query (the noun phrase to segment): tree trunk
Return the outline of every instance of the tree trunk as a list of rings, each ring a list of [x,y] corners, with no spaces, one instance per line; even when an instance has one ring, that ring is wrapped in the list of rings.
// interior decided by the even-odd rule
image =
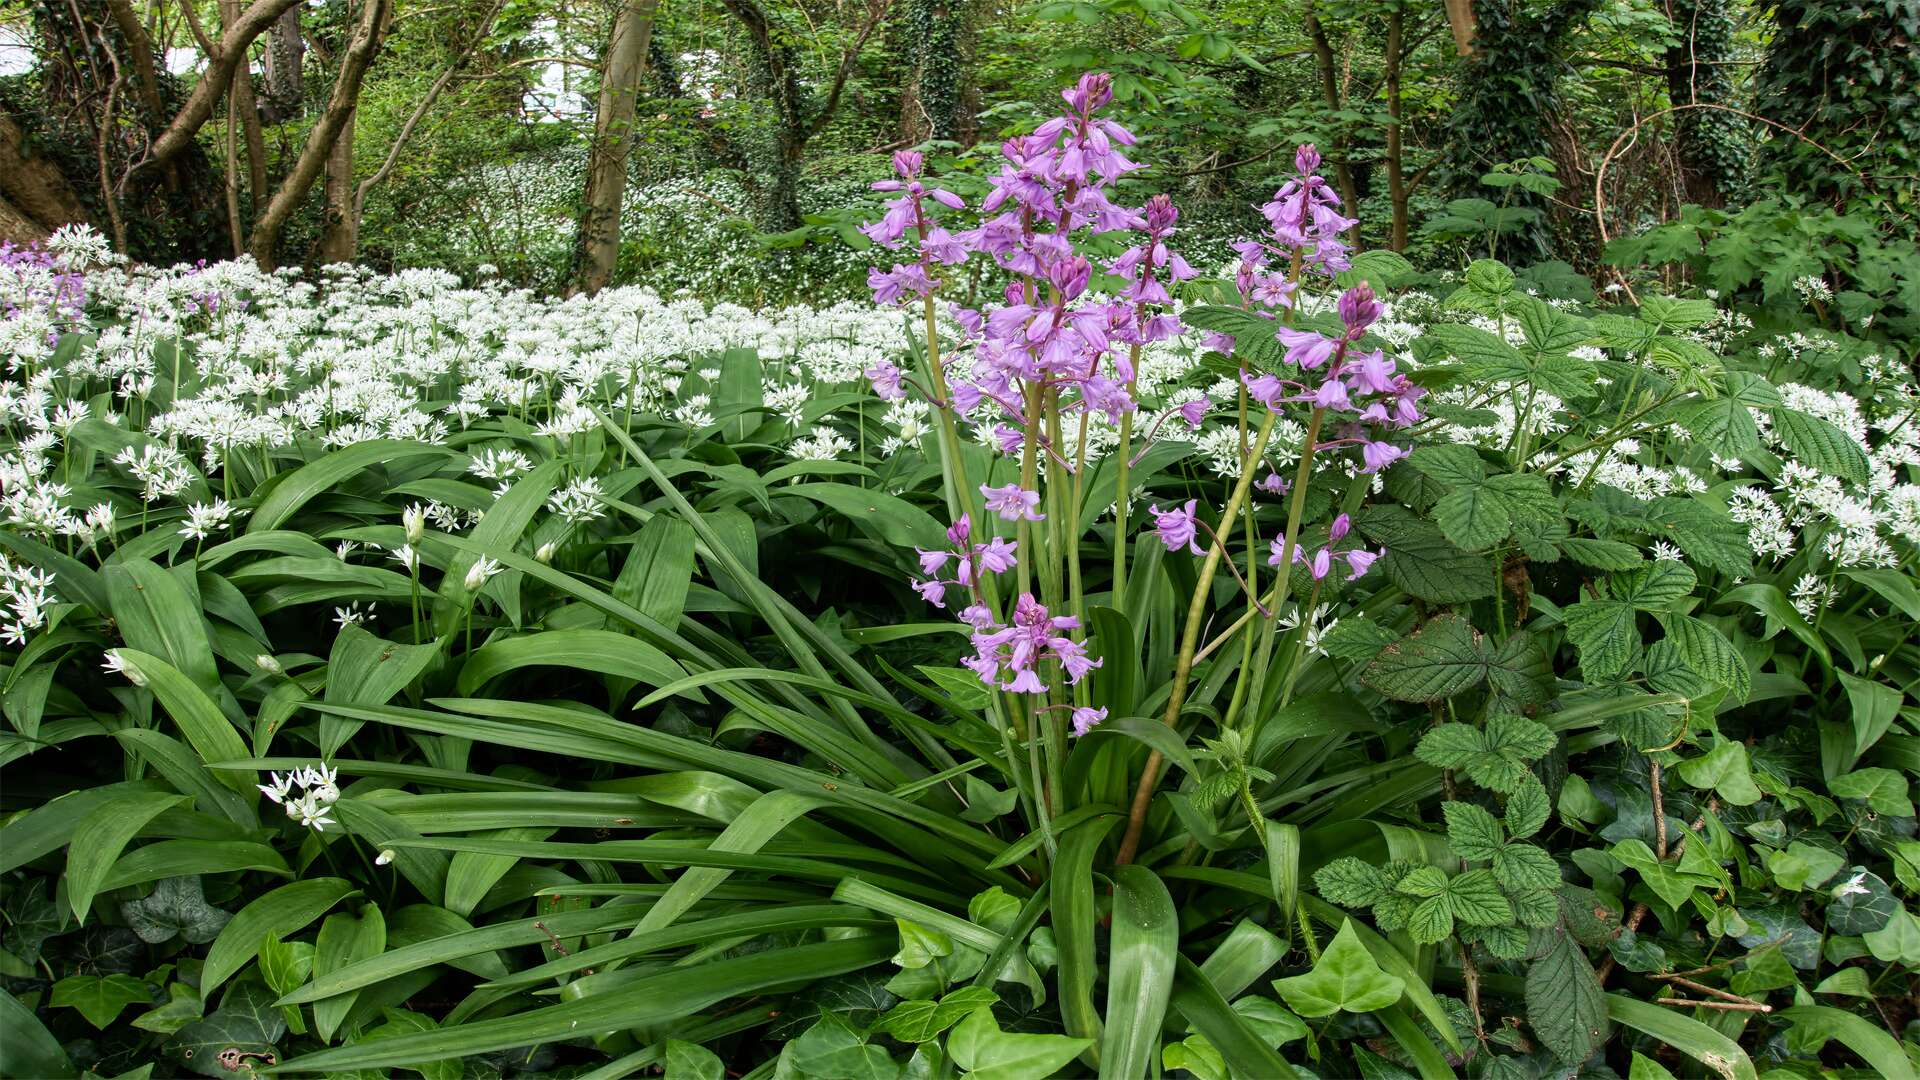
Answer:
[[[1403,111],[1401,76],[1404,57],[1404,5],[1395,5],[1389,13],[1384,59],[1386,100],[1388,123],[1386,138],[1385,165],[1388,181],[1391,216],[1389,247],[1395,251],[1405,251],[1409,241],[1410,190],[1405,177],[1402,127]]]
[[[265,58],[266,94],[266,108],[269,121],[278,123],[300,115],[304,105],[303,63],[305,47],[300,21],[300,8],[296,6],[281,15],[268,32],[268,45]]]
[[[391,10],[391,0],[364,0],[350,43],[341,56],[340,69],[325,109],[294,164],[255,224],[249,247],[257,262],[264,268],[272,268],[279,236],[293,212],[309,193],[331,153],[336,139],[353,117],[363,78],[377,51]]]
[[[8,115],[0,112],[0,199],[4,199],[18,216],[32,223],[41,237],[64,224],[88,222],[90,218],[84,204],[64,173],[50,161],[32,153],[25,143],[25,131]]]
[[[912,0],[905,18],[912,72],[903,87],[901,135],[904,142],[917,143],[929,138],[969,145],[977,134],[975,90],[972,74],[972,0]]]
[[[359,221],[355,198],[354,161],[356,109],[351,109],[328,154],[323,185],[325,205],[323,232],[318,251],[320,264],[352,262],[357,256]]]
[[[209,66],[194,86],[185,103],[164,132],[154,139],[146,158],[136,169],[136,173],[159,169],[192,146],[197,132],[212,116],[215,105],[225,93],[235,71],[246,59],[248,45],[280,15],[295,6],[301,0],[255,0],[221,35],[217,55],[209,58]]]
[[[1303,10],[1303,24],[1310,37],[1322,86],[1323,97],[1330,112],[1338,112],[1343,108],[1334,53],[1315,9],[1315,0],[1308,0]],[[1336,145],[1328,158],[1334,166],[1336,183],[1347,214],[1358,216],[1358,193],[1349,159],[1351,147],[1350,125],[1342,121]],[[1349,231],[1349,242],[1358,247],[1359,227],[1357,222]]]
[[[628,0],[617,15],[604,60],[581,216],[578,225],[573,292],[592,294],[605,287],[612,278],[618,259],[621,231],[620,221],[639,92],[647,58],[657,0]]]
[[[248,169],[248,190],[252,205],[257,209],[267,197],[266,151],[260,117],[249,64],[243,62],[236,70],[231,89],[245,140]],[[239,17],[241,12],[241,0],[221,0],[222,27],[231,27]],[[297,8],[292,13],[297,17]]]
[[[1462,59],[1474,55],[1477,24],[1472,0],[1445,0],[1445,8],[1458,54]]]
[[[1673,105],[1724,104],[1733,98],[1735,87],[1729,64],[1733,59],[1733,23],[1724,0],[1669,0],[1669,18],[1682,37],[1665,55],[1669,99]],[[1697,109],[1674,113],[1675,149],[1682,192],[1689,202],[1716,209],[1727,204],[1729,193],[1740,187],[1750,135],[1742,118],[1724,112]]]

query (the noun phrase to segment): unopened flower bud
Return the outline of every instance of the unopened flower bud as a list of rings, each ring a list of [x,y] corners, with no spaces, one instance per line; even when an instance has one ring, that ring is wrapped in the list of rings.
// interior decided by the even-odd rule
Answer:
[[[543,564],[550,563],[556,551],[556,545],[552,540],[540,545],[536,551],[536,560]]]
[[[270,654],[262,653],[255,657],[256,666],[266,673],[272,675],[278,675],[283,673],[283,668],[277,658]]]

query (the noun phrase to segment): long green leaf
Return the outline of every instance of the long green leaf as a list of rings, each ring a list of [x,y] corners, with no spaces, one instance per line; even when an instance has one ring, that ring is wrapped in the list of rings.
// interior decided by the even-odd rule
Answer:
[[[341,1072],[354,1069],[378,1069],[576,1038],[582,1033],[635,1028],[682,1018],[723,1000],[802,984],[882,963],[895,949],[890,937],[863,937],[795,946],[716,961],[689,969],[671,969],[639,978],[619,988],[574,1001],[498,1018],[468,1022],[439,1030],[323,1050],[268,1069],[268,1073]]]
[[[1914,1080],[1916,1073],[1901,1045],[1885,1031],[1863,1018],[1833,1007],[1817,1005],[1803,1005],[1785,1009],[1777,1016],[1808,1032],[1840,1041],[1857,1055],[1885,1080]]]
[[[1095,950],[1096,916],[1092,864],[1095,853],[1118,818],[1104,816],[1090,820],[1062,836],[1054,863],[1051,892],[1052,921],[1058,953],[1057,992],[1063,1023],[1068,1034],[1095,1041],[1082,1059],[1097,1067],[1102,1036],[1101,1019],[1092,1001],[1097,969]]]
[[[76,919],[84,923],[96,893],[102,889],[112,867],[129,841],[156,815],[187,800],[182,796],[158,792],[132,791],[119,794],[95,807],[79,825],[68,848],[66,879],[69,905]]]
[[[284,885],[253,900],[238,912],[222,931],[207,954],[202,972],[201,989],[208,996],[256,956],[266,935],[286,938],[302,929],[342,899],[357,892],[352,882],[338,878],[314,878]]]
[[[279,477],[254,511],[246,532],[253,534],[279,529],[307,502],[351,477],[377,464],[418,456],[445,456],[452,452],[442,447],[417,441],[383,439],[358,443],[329,452],[313,462]]]
[[[1100,1076],[1105,1080],[1130,1080],[1146,1076],[1153,1065],[1161,1028],[1169,1005],[1178,957],[1179,920],[1170,892],[1152,871],[1135,863],[1115,868],[1105,1025],[1100,1060]]]
[[[1735,1041],[1713,1028],[1671,1008],[1665,1008],[1623,994],[1613,993],[1605,997],[1609,1017],[1620,1024],[1639,1030],[1694,1058],[1726,1080],[1758,1080],[1755,1067],[1746,1053]]]

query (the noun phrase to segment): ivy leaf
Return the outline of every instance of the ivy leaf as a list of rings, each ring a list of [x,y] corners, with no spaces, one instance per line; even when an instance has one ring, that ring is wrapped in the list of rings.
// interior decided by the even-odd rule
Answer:
[[[192,944],[203,944],[213,941],[232,918],[229,912],[211,905],[205,900],[201,880],[197,875],[162,878],[147,897],[122,903],[121,912],[129,927],[144,941],[150,944],[164,943],[179,935]]]
[[[1687,873],[1661,861],[1645,842],[1637,838],[1628,838],[1613,845],[1609,851],[1614,857],[1637,872],[1643,881],[1668,907],[1677,909],[1701,886],[1713,887],[1717,882],[1710,876]]]
[[[994,821],[1011,812],[1017,801],[1018,793],[1011,789],[1002,791],[970,774],[966,778],[967,807],[959,814],[963,820],[978,823]]]
[[[1829,890],[1832,900],[1826,905],[1825,918],[1829,932],[1845,935],[1861,935],[1884,929],[1902,906],[1885,881],[1862,866],[1850,867],[1848,874]]]
[[[183,983],[175,982],[167,986],[168,1000],[133,1019],[130,1025],[139,1029],[169,1035],[202,1018],[205,1005],[196,989]]]
[[[881,1017],[873,1029],[907,1043],[924,1043],[936,1038],[949,1027],[978,1009],[990,1006],[999,1000],[999,995],[985,987],[967,986],[947,994],[938,1001],[918,1000],[901,1002]]]
[[[1383,971],[1359,939],[1350,920],[1345,920],[1309,973],[1277,980],[1272,984],[1286,1003],[1297,1015],[1308,1018],[1326,1016],[1342,1011],[1361,1013],[1387,1008],[1400,1000],[1406,987],[1402,980]]]
[[[1677,768],[1680,778],[1693,787],[1716,791],[1726,802],[1739,806],[1748,806],[1759,801],[1762,794],[1751,777],[1747,749],[1742,743],[1722,738],[1707,754],[1681,762]]]
[[[901,946],[892,959],[895,964],[905,969],[916,969],[925,967],[935,960],[953,954],[953,943],[946,933],[903,919],[896,919]]]
[[[725,1073],[724,1062],[715,1054],[703,1046],[683,1040],[671,1039],[666,1042],[665,1063],[665,1080],[723,1080]]]
[[[1585,954],[1565,931],[1547,931],[1551,943],[1529,966],[1525,978],[1526,1018],[1541,1042],[1560,1061],[1571,1065],[1586,1059],[1607,1037],[1609,1026],[1603,990]]]
[[[1868,949],[1876,958],[1889,963],[1901,963],[1910,968],[1920,964],[1920,922],[1902,906],[1881,930],[1865,933],[1864,938]]]
[[[256,1068],[281,1060],[275,1044],[287,1031],[286,1021],[274,1003],[274,995],[259,983],[243,982],[230,987],[219,1009],[204,1019],[181,1028],[163,1048],[170,1057],[200,1075],[221,1078],[256,1075]],[[231,1070],[222,1064],[223,1054],[240,1064]]]
[[[1000,1029],[989,1008],[979,1008],[963,1019],[948,1037],[947,1049],[955,1063],[980,1080],[1020,1080],[1025,1077],[1046,1076],[1063,1067],[1091,1045],[1092,1040],[1049,1034],[1008,1033]]]
[[[53,985],[51,1003],[54,1007],[68,1007],[76,1009],[97,1029],[104,1030],[129,1004],[150,1004],[151,996],[145,983],[133,976],[125,974],[101,975],[69,975]]]
[[[1862,769],[1836,777],[1828,783],[1829,791],[1837,797],[1863,800],[1876,813],[1897,817],[1915,817],[1915,808],[1908,796],[1908,780],[1897,772],[1886,768],[1873,767]]]
[[[1633,605],[1622,600],[1583,600],[1561,610],[1561,619],[1567,630],[1567,637],[1579,654],[1582,670],[1590,681],[1604,680],[1624,673],[1631,665],[1640,643]]]
[[[1790,890],[1801,891],[1815,888],[1830,880],[1847,862],[1841,854],[1813,844],[1795,840],[1784,850],[1771,852],[1767,859],[1768,868],[1773,874],[1776,884]]]
[[[1470,688],[1485,678],[1485,663],[1476,631],[1461,617],[1449,614],[1433,618],[1418,630],[1383,650],[1363,674],[1363,682],[1393,700],[1416,702],[1434,701],[1452,697]]]
[[[1801,461],[1826,474],[1838,477],[1856,485],[1866,485],[1869,479],[1870,467],[1864,451],[1846,432],[1830,422],[1783,406],[1772,411],[1774,433],[1794,460]]]
[[[824,1013],[817,1022],[788,1046],[784,1052],[795,1073],[802,1077],[828,1080],[896,1080],[901,1069],[883,1047],[871,1045],[843,1018],[833,1013]]]

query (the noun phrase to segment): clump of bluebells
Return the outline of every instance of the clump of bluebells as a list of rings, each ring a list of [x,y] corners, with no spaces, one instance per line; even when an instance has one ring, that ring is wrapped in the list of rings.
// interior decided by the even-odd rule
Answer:
[[[1173,247],[1181,213],[1163,193],[1133,205],[1120,184],[1145,165],[1129,156],[1136,137],[1104,113],[1112,98],[1109,76],[1095,73],[1063,92],[1064,112],[1002,145],[1002,162],[970,228],[949,229],[941,216],[969,208],[961,197],[929,180],[919,153],[895,154],[896,177],[874,186],[895,196],[865,233],[901,260],[869,273],[874,295],[883,304],[919,308],[925,327],[925,369],[916,376],[882,360],[865,372],[881,398],[897,401],[918,395],[937,413],[947,502],[954,521],[947,550],[922,552],[917,592],[939,607],[956,587],[968,593],[958,617],[971,628],[974,655],[965,661],[987,688],[1023,798],[1045,819],[1062,811],[1061,764],[1067,737],[1092,732],[1107,711],[1093,708],[1084,679],[1108,655],[1132,642],[1087,642],[1088,586],[1104,580],[1112,607],[1125,600],[1128,549],[1138,532],[1131,484],[1141,349],[1182,333],[1174,292],[1200,275]],[[1402,457],[1424,393],[1383,352],[1362,345],[1383,307],[1364,283],[1332,296],[1333,277],[1350,267],[1344,233],[1351,227],[1311,145],[1298,149],[1293,176],[1263,208],[1269,232],[1239,244],[1233,283],[1243,310],[1269,323],[1283,361],[1270,371],[1241,359],[1238,371],[1241,467],[1218,516],[1196,498],[1166,510],[1150,505],[1151,533],[1169,551],[1202,559],[1164,719],[1171,725],[1180,714],[1216,574],[1224,562],[1247,595],[1250,616],[1237,624],[1247,680],[1260,681],[1280,631],[1300,621],[1282,616],[1297,563],[1314,589],[1364,574],[1382,552],[1352,543],[1350,517],[1339,513],[1311,553],[1301,544],[1308,480],[1321,465],[1369,478]],[[1101,575],[1081,563],[1103,499],[1090,501],[1089,443],[1118,447],[1102,477],[1113,483],[1110,572]],[[992,302],[975,307],[949,302],[943,309],[958,341],[939,337],[942,293],[970,261],[987,264],[968,273],[988,281]],[[1250,492],[1292,496],[1280,534],[1257,541]],[[1140,778],[1122,858],[1132,854],[1161,764],[1155,754]],[[1147,440],[1172,418],[1196,429],[1216,403],[1199,396],[1143,424]],[[1336,334],[1296,325],[1299,312],[1332,299],[1341,324]],[[987,477],[970,476],[963,448],[971,437],[998,451]],[[1226,356],[1240,355],[1232,336],[1209,333],[1204,346]],[[1298,462],[1289,481],[1267,460],[1270,448]],[[1231,727],[1249,694],[1237,690],[1221,725]],[[1275,570],[1264,590],[1259,579],[1259,548]],[[1117,257],[1097,259],[1088,252],[1111,249],[1117,235],[1127,244]],[[1013,759],[1016,740],[1029,747],[1024,769]],[[1244,574],[1231,555],[1244,539]],[[976,537],[976,521],[1000,532]]]

